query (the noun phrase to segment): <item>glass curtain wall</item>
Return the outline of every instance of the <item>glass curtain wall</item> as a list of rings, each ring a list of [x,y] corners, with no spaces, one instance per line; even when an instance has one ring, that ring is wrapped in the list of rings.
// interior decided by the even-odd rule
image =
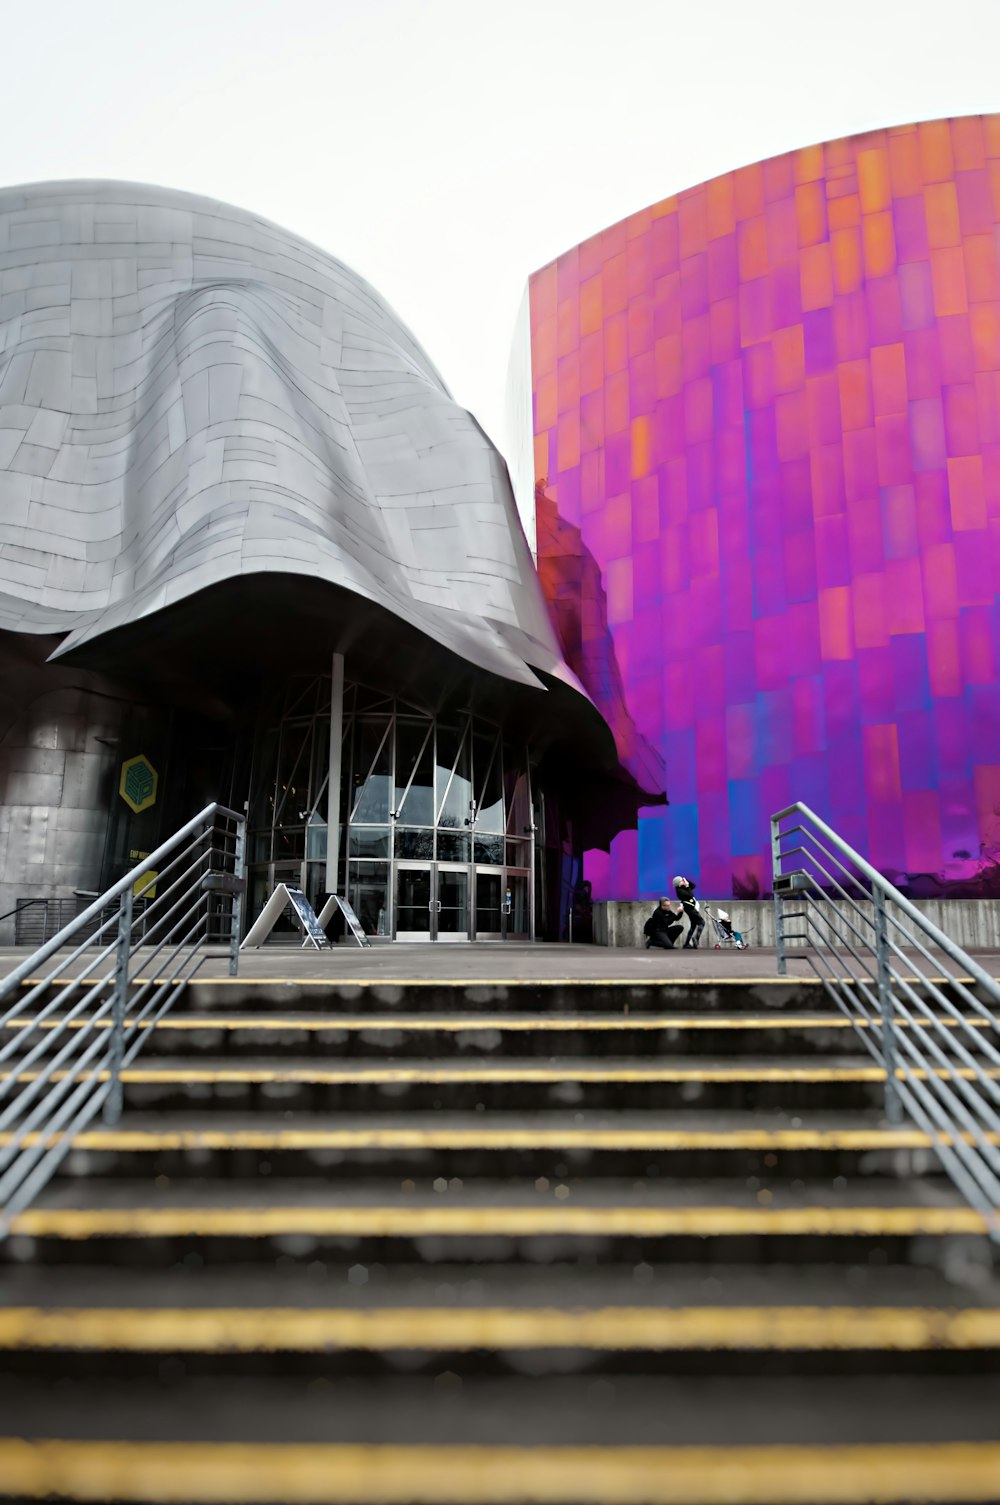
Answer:
[[[527,938],[533,936],[534,836],[538,811],[532,795],[532,773],[525,744],[504,736],[501,727],[463,711],[434,716],[409,702],[349,684],[345,686],[341,782],[339,892],[346,893],[367,935],[389,939],[398,934],[412,939]],[[259,912],[274,885],[282,880],[303,888],[315,906],[326,890],[330,683],[319,678],[290,682],[265,705],[256,737],[250,812],[250,919]]]

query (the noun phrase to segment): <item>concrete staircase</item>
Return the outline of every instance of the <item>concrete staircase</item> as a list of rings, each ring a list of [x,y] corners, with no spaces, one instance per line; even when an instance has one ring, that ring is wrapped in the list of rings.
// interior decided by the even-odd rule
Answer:
[[[986,1500],[1000,1497],[1000,1289],[980,1220],[951,1190],[919,1131],[884,1125],[880,1074],[816,983],[794,980],[388,982],[197,981],[127,1074],[121,1127],[86,1131],[58,1178],[0,1249],[0,1491],[8,1499],[288,1502],[725,1501]]]

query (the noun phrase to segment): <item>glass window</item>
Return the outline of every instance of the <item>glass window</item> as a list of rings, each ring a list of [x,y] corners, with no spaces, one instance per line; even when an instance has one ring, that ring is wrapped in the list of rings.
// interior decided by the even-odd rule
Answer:
[[[313,724],[312,773],[310,778],[308,804],[311,810],[318,814],[321,819],[325,821],[328,813],[329,753],[329,722],[325,719],[319,719]]]
[[[311,862],[306,865],[306,880],[305,893],[318,916],[321,911],[326,894],[326,878],[325,863]]]
[[[458,727],[438,724],[436,771],[435,779],[438,814],[437,826],[458,829],[468,826],[472,816],[472,793],[469,725],[468,720]]]
[[[502,744],[499,735],[476,735],[474,744],[477,809],[476,820],[477,832],[487,834],[502,834],[504,829],[503,793],[501,776],[502,762]]]
[[[361,823],[381,823],[389,820],[392,768],[392,753],[389,717],[371,716],[356,719],[353,763],[354,801],[352,820]]]
[[[386,859],[390,856],[390,829],[386,826],[360,826],[352,824],[349,828],[349,857],[379,858]]]
[[[304,821],[308,808],[311,747],[313,722],[283,722],[280,731],[280,744],[277,773],[275,823]]]
[[[327,854],[328,838],[328,826],[314,813],[307,822],[306,837],[306,856],[312,860],[325,860]]]
[[[483,836],[477,833],[474,845],[475,862],[498,866],[502,866],[504,861],[504,841],[502,836]]]
[[[507,893],[509,893],[511,906],[506,923],[507,934],[524,935],[529,934],[528,878],[524,876],[509,874],[507,881]]]
[[[254,786],[250,814],[251,826],[270,827],[273,822],[275,767],[277,755],[278,735],[277,729],[271,729],[259,738],[254,755],[253,780]]]
[[[507,865],[513,867],[526,868],[530,866],[531,856],[531,845],[529,840],[516,841],[508,840],[506,844],[507,848]]]
[[[269,868],[265,868],[250,872],[248,886],[248,903],[247,916],[248,926],[258,918],[271,893]]]
[[[522,770],[514,769],[504,769],[504,778],[508,807],[507,830],[508,834],[515,837],[520,837],[530,832],[531,824],[528,775]]]
[[[395,807],[398,818],[410,825],[432,826],[434,822],[434,773],[433,722],[400,718],[397,722],[397,742]]]
[[[265,831],[253,832],[250,838],[248,860],[252,863],[267,861],[271,858],[271,849],[272,833],[270,827]]]
[[[302,859],[305,854],[305,828],[303,824],[295,827],[278,826],[274,832],[274,861],[286,861],[292,859]]]
[[[389,864],[384,862],[353,862],[349,863],[349,901],[358,917],[364,932],[368,935],[387,935]]]
[[[437,855],[439,861],[469,862],[470,858],[470,836],[466,833],[461,833],[439,829],[437,836]]]
[[[433,859],[434,851],[434,831],[429,829],[415,829],[397,826],[395,834],[395,854],[398,859],[423,859],[429,861]]]

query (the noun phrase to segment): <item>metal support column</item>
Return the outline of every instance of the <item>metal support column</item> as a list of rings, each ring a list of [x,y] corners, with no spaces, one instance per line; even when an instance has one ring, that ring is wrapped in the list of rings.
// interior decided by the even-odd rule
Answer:
[[[771,817],[772,878],[778,975],[787,976],[787,961],[782,897],[778,889],[776,881],[781,875],[781,842],[778,818]]]
[[[344,654],[334,652],[332,663],[329,756],[327,855],[326,864],[326,891],[330,894],[339,893],[340,800],[342,764],[344,680]]]
[[[103,1111],[104,1122],[112,1126],[120,1120],[122,1109],[122,1091],[120,1074],[123,1051],[124,1022],[128,995],[128,975],[133,909],[133,887],[129,886],[122,892],[119,910],[112,1010],[111,1048],[109,1062],[110,1087]]]
[[[886,1065],[885,1109],[888,1120],[894,1123],[900,1122],[904,1115],[897,1080],[898,1054],[895,1033],[895,1003],[891,987],[885,897],[878,885],[873,885],[873,893],[878,987],[882,1033],[882,1050]]]

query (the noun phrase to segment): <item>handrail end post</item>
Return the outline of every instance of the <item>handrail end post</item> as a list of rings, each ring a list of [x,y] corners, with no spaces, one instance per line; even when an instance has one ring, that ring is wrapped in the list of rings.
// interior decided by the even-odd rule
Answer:
[[[781,852],[779,823],[781,816],[773,815],[770,820],[772,860],[772,879],[777,959],[777,972],[779,976],[787,976],[787,954],[782,899],[775,881],[781,874]]]
[[[238,973],[243,902],[243,882],[245,879],[247,822],[245,814],[237,823],[234,858],[234,876],[237,881],[231,908],[229,977],[236,977]]]
[[[897,1077],[899,1055],[896,1040],[895,1003],[890,976],[888,934],[885,893],[878,884],[872,884],[878,987],[882,1033],[882,1046],[886,1072],[885,1103],[886,1119],[896,1125],[903,1120],[904,1115]]]
[[[112,1037],[109,1064],[110,1084],[103,1111],[104,1123],[114,1125],[120,1120],[122,1109],[121,1065],[124,1045],[124,1026],[128,989],[128,971],[132,937],[133,909],[133,887],[127,887],[121,895],[119,911],[112,1014]]]

